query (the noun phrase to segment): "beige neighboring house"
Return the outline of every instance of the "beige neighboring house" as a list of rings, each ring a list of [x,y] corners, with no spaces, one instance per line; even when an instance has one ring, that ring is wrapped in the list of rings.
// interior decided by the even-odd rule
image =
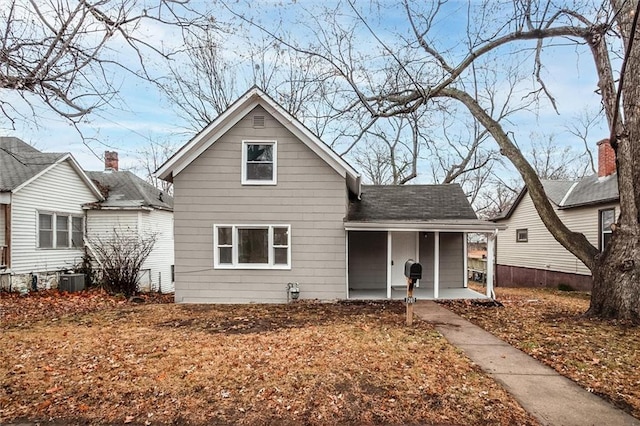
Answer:
[[[85,172],[102,192],[105,200],[85,205],[86,213],[88,244],[91,251],[91,242],[97,238],[108,239],[117,231],[120,235],[131,234],[144,238],[152,235],[156,236],[156,242],[149,256],[143,264],[138,283],[141,291],[159,291],[165,293],[173,292],[173,266],[174,262],[173,225],[173,198],[168,194],[156,188],[131,172],[119,170],[118,153],[107,151],[105,155],[105,170]]]
[[[497,269],[496,286],[535,286],[556,288],[560,285],[567,285],[579,290],[590,290],[592,285],[591,273],[582,262],[558,243],[545,227],[536,211],[528,192],[525,187],[520,193],[512,206],[502,216],[495,219],[496,223],[506,225],[507,229],[499,232],[497,240]],[[591,243],[602,251],[606,245],[611,235],[611,225],[616,221],[619,214],[619,199],[614,151],[606,139],[598,143],[598,173],[576,181],[541,181],[546,193],[561,220],[573,231],[583,233]]]
[[[101,193],[69,153],[44,153],[15,137],[0,137],[0,288],[17,291],[57,287],[60,273],[72,269],[81,262],[83,256],[85,221],[82,205],[103,200]]]
[[[423,279],[419,281],[418,298],[484,297],[466,287],[466,232],[479,232],[493,235],[501,225],[478,220],[459,185],[366,186],[361,184],[360,174],[316,136],[260,89],[253,87],[157,170],[158,177],[174,183],[175,291],[175,301],[181,303],[244,303],[251,302],[280,303],[288,300],[292,287],[299,289],[300,298],[321,300],[395,298],[406,297],[405,261],[412,258],[423,263]],[[493,241],[490,237],[489,257],[493,255]]]

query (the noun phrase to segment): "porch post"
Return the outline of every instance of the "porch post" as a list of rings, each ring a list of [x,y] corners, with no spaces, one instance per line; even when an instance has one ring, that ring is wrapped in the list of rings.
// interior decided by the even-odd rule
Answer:
[[[439,249],[439,235],[440,235],[439,231],[435,231],[434,234],[434,275],[433,273],[434,279],[434,299],[439,299],[439,254],[440,256]]]
[[[345,276],[346,290],[345,288],[346,294],[346,298],[348,299],[350,298],[349,289],[349,231],[345,231],[345,246],[346,272]]]
[[[463,287],[466,288],[468,287],[468,244],[467,240],[469,235],[465,232],[462,233],[463,241]]]
[[[420,233],[418,230],[416,233],[415,245],[416,243],[416,249],[415,258],[414,258],[416,262],[420,263]],[[415,283],[415,287],[419,288],[420,286],[420,280],[416,280]]]
[[[391,269],[392,255],[391,250],[392,252],[392,235],[391,231],[387,231],[387,269],[386,267],[387,275],[387,299],[391,299],[391,281],[392,273]]]
[[[493,292],[494,276],[494,267],[495,249],[495,245],[497,234],[497,230],[492,233],[487,235],[488,239],[487,250],[487,261],[486,288],[486,293],[487,297],[493,297],[494,291]]]

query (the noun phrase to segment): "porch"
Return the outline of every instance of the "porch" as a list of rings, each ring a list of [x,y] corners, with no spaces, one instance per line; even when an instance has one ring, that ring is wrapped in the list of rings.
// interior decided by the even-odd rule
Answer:
[[[495,225],[476,220],[469,223],[430,223],[412,224],[412,227],[389,224],[374,226],[370,224],[347,224],[347,298],[361,300],[390,299],[401,300],[406,297],[406,278],[403,273],[405,260],[412,259],[422,264],[422,277],[414,291],[414,297],[423,300],[469,299],[490,299],[493,295],[493,258],[495,251]],[[485,234],[487,238],[488,252],[487,284],[483,293],[469,289],[468,284],[467,235],[471,232]]]

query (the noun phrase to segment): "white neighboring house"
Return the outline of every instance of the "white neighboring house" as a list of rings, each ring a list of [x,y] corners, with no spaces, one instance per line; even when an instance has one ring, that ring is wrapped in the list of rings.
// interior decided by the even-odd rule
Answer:
[[[155,234],[157,238],[154,248],[142,267],[139,285],[142,291],[160,291],[165,293],[174,292],[173,272],[174,258],[173,229],[173,197],[153,186],[129,171],[118,171],[118,160],[116,152],[105,152],[105,171],[88,171],[88,175],[102,192],[106,200],[85,205],[87,221],[87,238],[89,242],[97,237],[104,238],[110,236],[115,229],[119,232],[133,232],[142,236]]]
[[[103,197],[98,189],[88,177],[70,153],[44,153],[15,137],[0,137],[0,288],[18,291],[34,288],[49,288],[57,286],[60,272],[72,269],[81,262],[83,256],[85,221],[82,205],[101,201]]]
[[[510,208],[501,216],[494,219],[497,223],[506,225],[507,229],[499,232],[497,239],[497,252],[496,285],[510,287],[545,287],[556,288],[562,284],[581,290],[591,290],[592,278],[589,269],[577,258],[557,242],[542,222],[525,187]],[[545,192],[563,223],[573,231],[583,233],[591,243],[603,251],[612,234],[611,226],[616,220],[620,213],[615,154],[607,139],[598,142],[598,173],[576,181],[552,180],[542,181]]]

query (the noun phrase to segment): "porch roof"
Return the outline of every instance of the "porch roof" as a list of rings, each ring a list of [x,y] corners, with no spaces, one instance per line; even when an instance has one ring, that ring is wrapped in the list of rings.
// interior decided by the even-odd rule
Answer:
[[[361,199],[352,199],[350,202],[347,222],[372,222],[405,221],[421,222],[435,220],[477,220],[477,217],[460,186],[456,184],[445,184],[441,185],[363,185]]]
[[[441,185],[363,185],[361,198],[350,200],[348,215],[345,220],[345,230],[384,230],[407,231],[480,232],[493,232],[498,229],[502,229],[501,225],[478,219],[459,184],[445,184]]]
[[[487,233],[496,231],[506,229],[506,225],[500,224],[478,219],[452,219],[448,220],[407,221],[345,221],[345,230],[350,231],[370,231],[374,230],[385,231],[413,231],[432,232],[436,231],[443,232]]]

